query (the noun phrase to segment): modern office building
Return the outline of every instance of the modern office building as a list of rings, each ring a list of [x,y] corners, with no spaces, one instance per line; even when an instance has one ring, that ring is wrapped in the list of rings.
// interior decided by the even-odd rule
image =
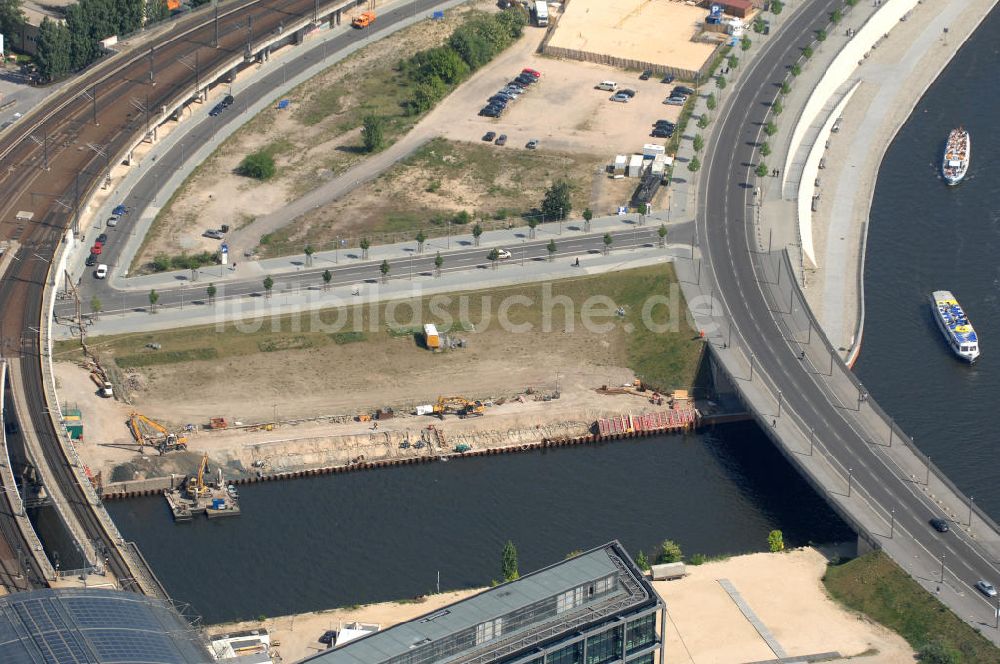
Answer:
[[[652,664],[663,664],[662,637],[665,625],[665,606],[645,576],[640,572],[617,540],[441,609],[303,660],[312,664]]]
[[[14,594],[0,598],[0,662],[7,664],[103,664],[141,662],[147,664],[204,664],[212,660],[205,641],[168,602],[133,593],[94,588],[88,589],[48,589]]]

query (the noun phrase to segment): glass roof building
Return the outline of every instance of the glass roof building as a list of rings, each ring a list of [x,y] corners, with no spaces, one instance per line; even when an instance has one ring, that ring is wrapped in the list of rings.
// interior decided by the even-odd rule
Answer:
[[[88,589],[49,589],[13,594],[0,598],[0,661],[4,664],[205,664],[212,660],[205,641],[168,602],[133,593],[94,588]]]
[[[665,606],[660,598],[617,540],[412,620],[302,660],[311,664],[647,664],[663,664],[662,637],[665,626]]]

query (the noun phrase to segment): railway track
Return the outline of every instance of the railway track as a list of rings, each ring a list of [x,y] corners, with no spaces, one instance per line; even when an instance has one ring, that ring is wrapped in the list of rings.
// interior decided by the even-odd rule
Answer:
[[[104,563],[123,587],[139,590],[128,564],[98,518],[62,449],[48,412],[42,371],[43,351],[39,331],[45,286],[53,256],[84,201],[99,187],[118,158],[149,128],[149,119],[193,88],[200,73],[214,71],[245,52],[248,42],[272,37],[294,20],[312,17],[318,8],[316,0],[253,0],[220,5],[218,27],[212,10],[183,18],[158,37],[149,41],[140,52],[118,55],[84,73],[0,137],[0,239],[17,240],[21,246],[0,287],[0,350],[12,363],[19,362],[21,382],[10,387],[22,391],[31,407],[31,426],[40,438],[51,480],[59,483],[65,492],[69,509],[105,556]],[[4,540],[12,535],[3,529]],[[31,218],[17,212],[31,212]]]

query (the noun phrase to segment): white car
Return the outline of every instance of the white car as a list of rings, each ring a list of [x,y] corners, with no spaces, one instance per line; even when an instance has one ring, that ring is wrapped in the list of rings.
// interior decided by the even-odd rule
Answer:
[[[103,279],[107,277],[108,271],[108,264],[99,264],[96,269],[94,274],[96,279]]]
[[[108,218],[106,223],[107,227],[115,227],[119,220],[119,215],[113,215]]]
[[[513,256],[510,251],[503,249],[498,249],[498,259],[502,260],[509,259]]]

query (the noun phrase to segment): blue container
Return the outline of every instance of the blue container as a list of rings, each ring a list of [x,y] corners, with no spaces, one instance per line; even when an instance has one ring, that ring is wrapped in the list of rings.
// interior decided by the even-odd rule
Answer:
[[[225,503],[224,499],[218,498],[212,499],[212,508],[217,510],[224,508]]]

